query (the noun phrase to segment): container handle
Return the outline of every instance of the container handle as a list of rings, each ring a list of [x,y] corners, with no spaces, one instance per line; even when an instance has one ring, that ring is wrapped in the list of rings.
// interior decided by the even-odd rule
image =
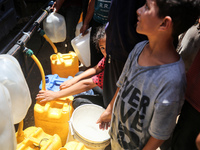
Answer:
[[[72,59],[74,57],[71,55],[67,55],[62,58],[66,59]]]
[[[58,60],[61,62],[63,62],[62,55],[61,53],[57,53]]]
[[[71,135],[74,136],[74,133],[72,127],[72,122],[70,112],[69,114],[69,119],[68,124],[69,122],[69,128],[71,132]],[[72,102],[71,100],[69,103],[69,113],[70,111],[70,106]]]

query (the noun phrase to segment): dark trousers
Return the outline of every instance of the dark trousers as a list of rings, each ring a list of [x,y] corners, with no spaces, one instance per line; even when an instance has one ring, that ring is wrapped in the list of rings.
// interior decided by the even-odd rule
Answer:
[[[103,102],[103,97],[99,95],[81,95],[74,97],[74,99],[72,105],[75,110],[78,106],[80,106],[84,104],[94,104],[104,107]]]
[[[94,104],[104,107],[103,102],[103,90],[99,87],[97,86],[92,89],[94,93],[94,95],[79,95],[75,97],[74,98],[73,102],[72,103],[74,109],[75,109],[79,106],[85,104]],[[83,71],[79,71],[75,76],[79,75],[79,74],[83,73]]]
[[[200,131],[200,112],[199,112],[195,109],[186,101],[185,101],[177,124],[174,131],[172,139],[172,150],[197,150],[195,140]]]
[[[107,107],[110,102],[112,99],[115,93],[117,88],[116,83],[118,80],[120,76],[123,69],[125,63],[123,62],[112,59],[111,59],[109,64],[108,61],[109,57],[107,55],[105,66],[104,73],[103,90],[104,88],[103,93],[104,106]]]

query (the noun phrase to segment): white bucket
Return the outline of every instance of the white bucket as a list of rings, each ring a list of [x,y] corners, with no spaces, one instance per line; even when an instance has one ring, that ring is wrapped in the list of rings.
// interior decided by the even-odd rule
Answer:
[[[76,53],[78,58],[84,66],[89,67],[91,65],[90,58],[91,57],[90,54],[90,37],[91,27],[90,29],[89,27],[88,32],[86,35],[82,36],[82,34],[80,34],[71,41],[72,46],[74,49],[75,53]]]
[[[70,120],[71,133],[74,137],[76,139],[84,144],[87,148],[94,149],[104,149],[109,145],[110,141],[109,129],[107,130],[101,130],[100,131],[98,123],[97,125],[96,122],[100,116],[105,110],[105,109],[100,106],[92,104],[87,104],[79,106],[75,109]]]

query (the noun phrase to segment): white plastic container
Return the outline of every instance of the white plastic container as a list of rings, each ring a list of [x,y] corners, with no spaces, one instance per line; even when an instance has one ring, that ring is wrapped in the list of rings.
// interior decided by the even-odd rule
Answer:
[[[1,122],[0,129],[1,132],[0,137],[0,144],[1,150],[16,150],[16,146],[17,144],[15,134],[14,126],[12,118],[11,105],[11,101],[9,93],[7,89],[4,85],[0,83],[0,117]]]
[[[90,29],[89,27],[88,32],[86,35],[82,36],[82,34],[80,34],[71,41],[72,46],[82,64],[87,67],[89,67],[91,64],[90,48],[90,37],[91,27]]]
[[[23,74],[20,66],[17,60],[12,56],[7,54],[3,54],[1,55],[0,56],[0,71],[1,69],[0,78],[0,83],[7,88],[8,91],[10,96],[11,102],[11,108],[13,119],[13,123],[16,124],[22,121],[25,117],[30,106],[32,101],[31,98],[29,89]]]
[[[78,36],[80,34],[80,30],[83,25],[83,22],[81,22],[77,24],[76,29],[75,36]]]
[[[99,129],[99,125],[95,123],[100,116],[105,110],[103,107],[93,104],[85,104],[76,108],[73,113],[69,123],[70,123],[70,126],[71,130],[70,134],[74,136],[74,139],[76,139],[84,144],[86,147],[90,149],[103,150],[109,145],[110,141],[110,136],[108,132],[110,130],[103,130]]]
[[[53,43],[57,43],[65,41],[66,37],[66,25],[65,18],[61,15],[55,12],[50,13],[44,20],[43,23],[43,28],[45,32],[45,33]]]

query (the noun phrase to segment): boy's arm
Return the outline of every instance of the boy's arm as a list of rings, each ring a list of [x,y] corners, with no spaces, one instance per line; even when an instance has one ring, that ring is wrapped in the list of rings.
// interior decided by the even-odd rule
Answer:
[[[112,114],[113,106],[116,98],[119,91],[119,88],[117,88],[117,89],[114,96],[112,100],[109,104],[106,109],[101,115],[99,119],[98,119],[96,123],[99,123],[99,128],[102,129],[109,129],[107,128],[111,125],[110,124]]]
[[[143,149],[144,150],[155,150],[159,147],[161,146],[164,141],[165,140],[160,140],[156,139],[151,136],[147,143]]]

